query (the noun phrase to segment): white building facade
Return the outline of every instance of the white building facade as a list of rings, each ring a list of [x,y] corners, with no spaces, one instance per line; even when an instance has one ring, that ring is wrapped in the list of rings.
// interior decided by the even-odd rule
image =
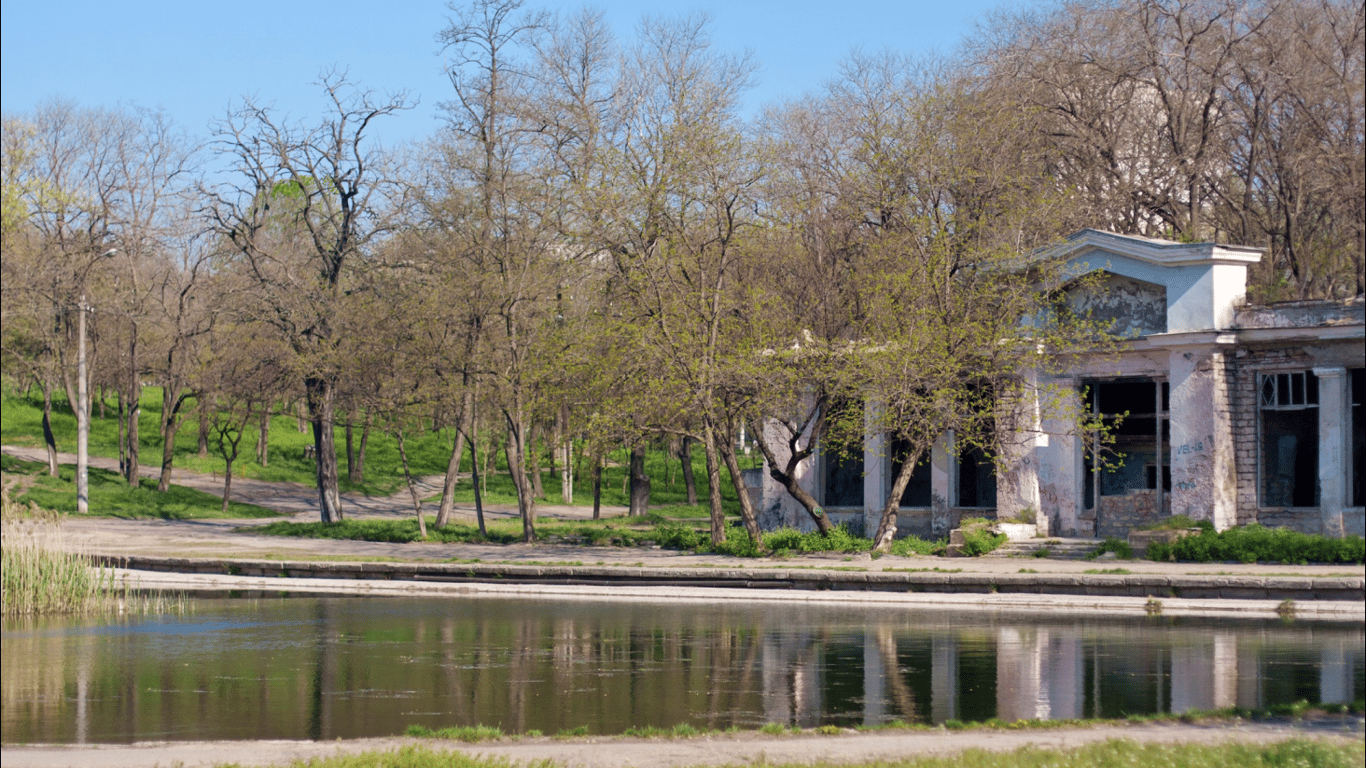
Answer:
[[[1218,530],[1252,522],[1335,536],[1364,533],[1362,392],[1366,382],[1366,337],[1362,300],[1248,306],[1245,302],[1247,269],[1262,257],[1257,249],[1206,243],[1184,244],[1083,229],[1050,254],[1069,275],[1095,274],[1100,288],[1070,296],[1073,305],[1107,321],[1125,339],[1117,353],[1097,356],[1036,384],[1074,402],[1041,401],[1017,421],[1017,432],[1002,441],[1010,447],[994,458],[955,450],[952,434],[941,436],[928,463],[917,469],[898,514],[898,533],[940,537],[965,517],[1030,518],[1049,536],[1117,536],[1175,514],[1212,522]],[[874,530],[894,474],[886,436],[869,431],[862,456],[837,461],[819,454],[802,468],[800,481],[822,504],[831,520],[868,533]],[[804,510],[765,472],[760,524],[811,528]],[[1078,434],[1069,406],[1104,417],[1121,415],[1109,446],[1093,456],[1091,435]]]

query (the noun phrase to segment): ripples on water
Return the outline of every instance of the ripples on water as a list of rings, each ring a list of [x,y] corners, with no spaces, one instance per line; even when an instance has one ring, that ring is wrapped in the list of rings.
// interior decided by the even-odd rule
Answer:
[[[649,603],[618,601],[546,601],[485,598],[434,599],[281,597],[198,601],[190,616],[6,623],[3,638],[3,742],[125,742],[149,740],[298,738],[327,739],[401,734],[411,724],[439,727],[484,724],[510,732],[537,730],[550,734],[583,726],[593,733],[617,733],[633,726],[757,727],[766,723],[794,725],[875,725],[895,720],[936,724],[949,720],[1108,717],[1236,706],[1263,707],[1296,701],[1348,702],[1364,696],[1362,625],[1068,617],[1043,619],[967,612],[918,611],[888,606],[857,610],[784,603]]]

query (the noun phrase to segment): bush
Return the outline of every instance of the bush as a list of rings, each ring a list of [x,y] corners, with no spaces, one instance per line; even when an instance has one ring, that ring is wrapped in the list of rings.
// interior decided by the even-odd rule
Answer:
[[[964,543],[961,555],[974,557],[983,555],[993,551],[1006,543],[1008,537],[1004,534],[994,533],[986,528],[972,528],[964,530]]]
[[[931,541],[925,540],[913,535],[909,535],[903,538],[894,540],[891,546],[891,554],[905,557],[913,554],[920,555],[942,555],[946,548],[947,542],[943,539]]]
[[[1107,537],[1095,550],[1086,556],[1086,560],[1093,560],[1108,552],[1113,552],[1120,559],[1134,559],[1134,554],[1131,545],[1126,541],[1113,537]]]
[[[1157,561],[1204,562],[1277,562],[1291,564],[1315,563],[1360,565],[1366,562],[1366,540],[1359,536],[1350,536],[1340,539],[1300,533],[1286,529],[1268,529],[1256,523],[1219,532],[1203,525],[1201,534],[1186,537],[1170,543],[1155,542],[1148,547],[1149,558]]]
[[[706,543],[707,539],[692,527],[674,523],[668,523],[657,526],[654,533],[656,543],[664,549],[679,550],[697,550]]]

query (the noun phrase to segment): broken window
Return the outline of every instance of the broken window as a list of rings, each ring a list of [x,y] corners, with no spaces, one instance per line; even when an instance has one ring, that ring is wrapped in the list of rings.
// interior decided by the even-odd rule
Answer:
[[[930,507],[932,498],[931,476],[932,472],[930,464],[932,454],[931,450],[925,450],[921,456],[902,495],[899,503],[899,507]],[[910,441],[895,435],[890,442],[892,447],[890,472],[888,482],[889,486],[899,474],[910,451]]]
[[[1098,460],[1093,449],[1085,458],[1085,470],[1088,481],[1084,490],[1085,509],[1095,509],[1097,497],[1127,495],[1160,489],[1159,498],[1171,489],[1170,457],[1169,384],[1148,379],[1124,379],[1111,381],[1089,382],[1086,387],[1090,402],[1090,412],[1101,417],[1112,439]]]
[[[994,508],[996,504],[996,475],[994,463],[981,448],[975,447],[960,454],[958,469],[958,503],[959,507],[980,508]]]
[[[1259,406],[1261,470],[1261,507],[1315,507],[1319,504],[1318,473],[1318,392],[1317,379],[1311,371],[1259,374]]]

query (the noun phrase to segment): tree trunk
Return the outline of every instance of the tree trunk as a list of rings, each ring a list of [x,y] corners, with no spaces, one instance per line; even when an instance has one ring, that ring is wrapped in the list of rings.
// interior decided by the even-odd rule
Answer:
[[[228,457],[225,462],[224,488],[222,497],[221,512],[227,514],[229,507],[232,482],[233,475],[232,471],[234,460]]]
[[[693,438],[685,435],[682,440],[679,454],[687,496],[687,504],[694,506],[698,503],[697,491],[692,461],[692,450]]]
[[[295,407],[297,423],[297,429],[299,433],[305,433],[310,422],[311,418],[311,405],[306,402],[307,398],[303,401],[296,401]]]
[[[208,443],[209,427],[209,416],[206,403],[201,397],[197,403],[198,432],[197,433],[197,453],[199,458],[207,458],[209,451]]]
[[[427,530],[421,508],[421,504],[418,493],[411,474],[410,467],[406,454],[405,439],[405,430],[399,429],[396,433],[397,448],[400,456],[405,482],[409,491],[414,511],[419,527],[420,537],[425,540],[427,536]]]
[[[711,524],[711,540],[714,547],[725,542],[726,534],[719,475],[720,471],[716,438],[713,426],[708,419],[704,419],[704,430],[703,439],[709,486],[709,505]]]
[[[534,496],[537,500],[545,498],[540,460],[541,452],[537,443],[537,428],[534,421],[527,428],[526,437],[527,453],[522,455],[529,455],[530,471],[529,475]]]
[[[47,455],[48,471],[51,477],[56,478],[59,474],[59,469],[55,437],[51,425],[52,401],[52,386],[44,382],[41,386],[43,395],[42,428]]]
[[[169,489],[173,468],[175,442],[179,426],[181,409],[188,395],[176,392],[174,387],[168,381],[163,388],[163,404],[161,425],[162,453],[160,470],[157,488],[159,492],[166,493]]]
[[[363,427],[355,464],[348,467],[348,478],[354,484],[360,484],[364,482],[364,468],[369,435],[371,427],[371,416],[367,414]]]
[[[464,442],[470,442],[462,437],[470,432],[473,408],[473,392],[466,388],[457,419],[456,428],[452,450],[443,484],[443,490],[435,525],[438,529],[447,525],[453,508],[453,497],[463,456]],[[474,467],[473,451],[471,443],[472,467]]]
[[[343,513],[340,500],[338,471],[334,435],[335,382],[325,377],[310,377],[305,380],[308,407],[312,420],[314,440],[317,487],[319,492],[321,522],[328,524],[343,521]]]
[[[812,455],[825,425],[820,411],[813,411],[808,421],[815,419],[806,447],[798,448],[802,435],[802,430],[797,430],[788,442],[788,460],[785,465],[780,465],[765,433],[752,424],[750,428],[769,468],[769,476],[782,485],[789,495],[799,502],[808,513],[822,535],[828,535],[833,527],[816,499],[799,484],[796,477],[796,471],[800,464]]]
[[[737,493],[740,502],[742,521],[752,541],[761,552],[764,550],[763,538],[757,522],[757,515],[747,488],[744,482],[744,476],[738,462],[730,436],[726,435],[724,440],[718,442],[718,451],[721,455],[732,477],[732,483]]]
[[[141,383],[138,376],[137,357],[137,326],[135,322],[131,327],[129,341],[129,366],[128,371],[129,383],[127,416],[128,422],[127,430],[128,450],[125,478],[131,487],[138,488],[140,480],[140,417]]]
[[[353,424],[355,415],[354,410],[348,413],[344,431],[344,436],[348,470],[348,478],[352,483],[356,482],[352,477],[356,463],[353,435]]]
[[[593,520],[600,520],[603,467],[603,458],[599,453],[593,456],[592,465],[593,505]]]
[[[880,517],[880,521],[874,539],[874,551],[889,552],[897,530],[897,514],[902,496],[923,454],[923,450],[918,450],[906,457],[893,483]]]
[[[629,516],[642,516],[648,513],[650,491],[650,479],[645,473],[646,446],[643,441],[633,446],[630,459]]]
[[[258,429],[258,439],[256,449],[256,456],[258,464],[262,467],[268,466],[269,444],[269,435],[272,405],[267,401],[261,414]]]
[[[513,480],[517,494],[519,510],[523,523],[523,543],[531,543],[535,541],[535,498],[524,468],[525,442],[526,429],[519,414],[515,416],[505,410],[504,413],[508,428],[508,433],[505,449],[509,472]],[[521,410],[514,406],[515,411]]]
[[[479,462],[477,454],[477,432],[472,432],[466,435],[466,440],[470,445],[472,473],[472,485],[474,493],[477,522],[481,538],[487,538],[484,515],[482,505],[482,494],[480,480]],[[474,430],[474,421],[471,417],[471,429]]]

